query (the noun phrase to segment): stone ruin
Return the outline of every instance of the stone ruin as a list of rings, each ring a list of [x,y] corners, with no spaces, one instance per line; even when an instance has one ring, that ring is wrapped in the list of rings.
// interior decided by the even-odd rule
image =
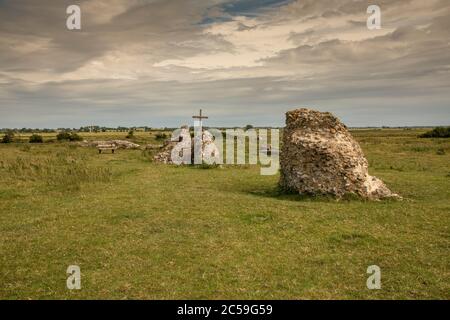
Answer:
[[[180,130],[177,139],[171,139],[167,140],[159,151],[154,157],[155,162],[167,164],[173,164],[172,157],[172,151],[176,148],[178,152],[182,153],[183,150],[191,150],[190,163],[194,163],[194,148],[195,144],[201,137],[196,137],[192,138],[188,126],[184,124]],[[220,151],[214,142],[214,138],[212,134],[206,130],[202,130],[202,136],[201,147],[202,159],[204,160],[211,161],[207,163],[214,163],[214,157],[218,155]]]
[[[179,139],[174,140],[171,138],[165,141],[162,147],[159,151],[154,157],[154,161],[157,162],[167,164],[172,164],[171,154],[173,149],[178,145],[179,147],[190,148],[191,142],[191,137],[188,126],[185,125],[181,127],[179,135]]]
[[[83,141],[78,143],[78,145],[85,147],[97,147],[100,145],[114,145],[121,149],[139,149],[140,145],[134,143],[129,141],[123,140],[105,140],[89,141],[85,140]]]
[[[321,112],[303,108],[286,112],[286,125],[283,136],[283,143],[280,158],[281,175],[279,184],[281,188],[301,194],[318,195],[332,195],[340,198],[346,194],[356,194],[366,199],[401,198],[396,194],[391,192],[381,180],[368,174],[368,163],[360,146],[352,136],[345,125],[329,112]]]

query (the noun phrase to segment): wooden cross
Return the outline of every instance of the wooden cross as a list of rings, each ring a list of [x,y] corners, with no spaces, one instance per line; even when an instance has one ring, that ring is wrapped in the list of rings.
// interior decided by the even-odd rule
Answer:
[[[193,116],[191,117],[195,119],[199,119],[200,128],[201,126],[202,128],[202,119],[208,119],[208,117],[207,116],[203,116],[202,114],[202,110],[201,108],[198,116]]]

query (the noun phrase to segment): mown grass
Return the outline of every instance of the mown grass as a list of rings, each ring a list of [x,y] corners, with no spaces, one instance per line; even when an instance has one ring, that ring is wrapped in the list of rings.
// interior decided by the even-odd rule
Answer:
[[[337,201],[327,197],[312,198],[280,193],[277,187],[278,176],[260,176],[258,166],[225,166],[203,170],[199,167],[174,167],[150,162],[151,154],[137,150],[98,155],[96,150],[58,143],[28,146],[22,144],[0,145],[0,299],[85,299],[89,298],[134,299],[149,298],[160,299],[249,298],[298,299],[302,298],[383,299],[449,299],[450,197],[450,143],[448,139],[418,139],[419,130],[358,130],[353,133],[360,142],[371,165],[371,173],[382,178],[390,188],[404,197],[404,201],[369,202],[356,199]],[[82,273],[82,290],[72,292],[66,288],[66,268],[72,264],[80,265]],[[373,264],[380,265],[382,273],[382,290],[366,289],[367,267]],[[445,149],[445,155],[436,154],[437,149]]]

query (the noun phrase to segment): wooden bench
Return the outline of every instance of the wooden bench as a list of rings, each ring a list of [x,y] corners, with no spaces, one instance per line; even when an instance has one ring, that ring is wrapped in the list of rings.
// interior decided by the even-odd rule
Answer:
[[[117,145],[113,144],[101,144],[97,146],[100,155],[104,150],[111,150],[112,154],[114,154],[116,149],[117,149]]]

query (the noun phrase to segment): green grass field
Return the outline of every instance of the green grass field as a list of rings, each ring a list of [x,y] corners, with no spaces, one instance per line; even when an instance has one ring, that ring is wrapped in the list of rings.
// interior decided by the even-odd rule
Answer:
[[[31,145],[27,143],[0,144],[0,299],[349,299],[450,299],[450,139],[418,139],[417,135],[426,130],[357,130],[352,133],[360,143],[369,161],[371,174],[381,177],[391,189],[404,197],[403,201],[368,202],[355,199],[338,201],[328,198],[312,198],[280,194],[277,190],[278,176],[260,176],[258,166],[228,166],[210,169],[168,166],[151,162],[151,154],[140,150],[120,150],[115,154],[98,154],[96,149],[79,147],[70,143],[48,143]],[[367,267],[374,264],[380,266],[382,275],[382,290],[366,289]],[[82,290],[67,290],[66,284],[68,265],[80,265]],[[124,138],[126,132],[83,135],[89,139]],[[155,142],[148,133],[137,133],[137,142]]]

